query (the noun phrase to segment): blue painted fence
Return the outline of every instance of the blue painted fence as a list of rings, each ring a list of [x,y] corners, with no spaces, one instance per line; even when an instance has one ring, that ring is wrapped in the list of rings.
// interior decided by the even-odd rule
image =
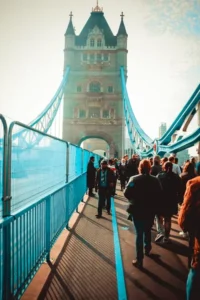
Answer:
[[[91,156],[95,156],[95,166],[98,168],[99,156],[86,150],[43,133],[18,122],[14,122],[10,125],[8,134],[5,126],[3,126],[7,142],[2,147],[3,158],[0,167],[1,185],[1,194],[3,197],[3,205],[1,210],[3,215],[0,221],[0,300],[19,299],[44,260],[49,260],[50,252],[51,248],[63,229],[68,226],[69,219],[86,193],[86,174],[88,161]],[[26,130],[27,139],[34,136],[38,139],[39,143],[31,147],[25,141],[23,137],[23,144],[20,139],[13,138],[14,132],[18,130],[23,132],[24,127]]]

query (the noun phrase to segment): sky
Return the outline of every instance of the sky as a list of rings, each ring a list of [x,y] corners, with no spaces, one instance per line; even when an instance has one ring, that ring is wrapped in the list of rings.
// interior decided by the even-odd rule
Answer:
[[[200,82],[200,0],[125,0],[121,1],[115,0],[99,0],[99,6],[103,8],[105,16],[114,34],[116,34],[120,23],[120,13],[124,12],[124,21],[128,35],[128,79],[127,83],[128,91],[133,110],[139,123],[145,132],[153,139],[158,137],[158,128],[161,122],[165,122],[170,125]],[[96,0],[73,1],[67,0],[0,0],[0,113],[14,120],[19,120],[24,123],[28,123],[37,117],[53,97],[62,78],[64,57],[63,51],[64,47],[64,36],[69,20],[69,13],[73,12],[73,23],[78,35],[91,14],[92,7],[96,7]],[[194,119],[191,130],[196,126]]]

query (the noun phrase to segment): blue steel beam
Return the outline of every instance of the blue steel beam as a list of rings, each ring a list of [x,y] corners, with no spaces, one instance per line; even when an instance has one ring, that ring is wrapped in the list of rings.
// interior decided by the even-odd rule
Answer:
[[[200,84],[199,84],[194,92],[181,111],[176,118],[167,131],[159,141],[159,144],[162,145],[166,145],[171,142],[171,137],[175,132],[175,131],[180,129],[184,122],[187,116],[191,113],[192,113],[196,106],[200,100]]]
[[[193,146],[198,142],[200,141],[200,128],[197,128],[193,133],[186,137],[180,140],[174,144],[170,145],[159,145],[158,148],[158,154],[162,154],[167,152],[168,153],[176,153],[183,150]]]
[[[135,129],[139,135],[145,143],[146,144],[150,146],[151,144],[152,146],[153,141],[144,131],[140,126],[133,112],[130,102],[128,94],[126,87],[125,76],[123,67],[120,67],[120,73],[122,89],[122,93],[124,102],[124,108],[127,106],[128,112],[128,113],[130,116]],[[128,123],[126,112],[126,109],[125,109],[124,109],[125,117],[127,125],[127,126],[129,129],[129,136],[131,133],[131,128],[129,128]]]
[[[35,120],[28,124],[28,126],[40,131],[44,132],[42,133],[47,133],[51,126],[55,118],[59,108],[64,93],[64,89],[66,85],[69,76],[70,68],[71,67],[67,67],[60,85],[57,90],[54,96],[50,102],[46,107]],[[25,148],[34,146],[35,144],[39,143],[40,140],[39,135],[31,132],[26,129],[23,129],[13,134],[12,139],[18,143],[21,142],[24,146]]]
[[[165,153],[175,152],[175,153],[185,149],[192,146],[196,143],[200,141],[200,130],[199,128],[188,136],[184,138],[181,136],[179,140],[174,143],[175,144],[168,145],[171,141],[171,137],[176,131],[180,129],[186,120],[187,117],[189,117],[185,125],[185,131],[187,128],[188,124],[191,120],[194,114],[197,112],[196,107],[200,100],[200,83],[192,95],[165,134],[161,139],[157,140],[151,140],[149,136],[143,131],[138,122],[133,112],[128,95],[126,87],[125,76],[123,67],[120,68],[120,73],[122,88],[123,101],[124,107],[124,111],[126,123],[128,130],[129,136],[132,143],[135,148],[135,150],[140,156],[144,157],[148,157],[154,154],[153,144],[156,144],[156,153],[163,155]],[[139,142],[137,146],[136,143],[135,136],[133,136],[133,131],[137,132],[139,138],[144,142],[147,147],[145,151],[139,148]]]

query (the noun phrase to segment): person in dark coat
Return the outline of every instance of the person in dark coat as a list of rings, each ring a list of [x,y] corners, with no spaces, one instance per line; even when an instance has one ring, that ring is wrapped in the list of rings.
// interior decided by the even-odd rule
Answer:
[[[119,165],[119,176],[121,188],[121,190],[122,192],[125,188],[127,177],[127,166],[126,162],[124,158],[123,157]]]
[[[114,174],[111,168],[108,167],[107,162],[106,160],[102,160],[101,163],[101,169],[98,170],[97,173],[95,185],[95,190],[98,191],[99,196],[98,207],[98,213],[96,216],[97,218],[101,218],[102,216],[102,209],[105,205],[106,202],[106,209],[108,214],[110,215],[111,201],[111,196],[113,192],[114,182],[115,181]]]
[[[162,167],[161,165],[160,158],[157,154],[153,159],[153,166],[152,164],[150,174],[154,176],[157,176],[159,172],[160,173],[162,171]]]
[[[89,196],[95,196],[94,192],[93,194],[93,189],[95,186],[96,169],[94,166],[94,156],[91,156],[87,167],[87,182],[88,192]]]
[[[164,170],[163,172],[158,174],[157,177],[162,187],[162,195],[160,200],[162,204],[162,210],[158,216],[157,214],[156,225],[158,233],[158,234],[155,240],[156,242],[161,240],[166,243],[169,242],[169,238],[171,227],[171,219],[173,215],[178,213],[178,204],[180,200],[181,192],[181,180],[179,176],[172,171],[173,169],[173,164],[170,162],[166,162],[163,168]]]
[[[139,173],[138,171],[139,161],[136,155],[134,154],[133,153],[131,160],[130,158],[127,164],[127,179],[128,181],[130,177],[138,174]]]
[[[140,162],[138,170],[140,174],[135,176],[132,176],[129,181],[125,190],[124,195],[129,201],[130,203],[129,207],[126,211],[130,214],[129,221],[131,216],[132,218],[136,233],[136,254],[137,252],[136,260],[131,261],[133,265],[139,268],[143,268],[143,261],[144,255],[143,248],[145,248],[145,254],[148,256],[152,248],[151,243],[151,229],[155,215],[159,209],[159,203],[161,192],[161,187],[158,179],[154,176],[150,175],[150,171],[151,167],[149,160],[145,159]]]

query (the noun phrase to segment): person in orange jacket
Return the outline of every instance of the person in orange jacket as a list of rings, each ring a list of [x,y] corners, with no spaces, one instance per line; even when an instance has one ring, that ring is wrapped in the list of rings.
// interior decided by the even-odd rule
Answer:
[[[186,191],[184,195],[184,199],[179,215],[178,219],[178,223],[184,232],[188,232],[190,240],[189,245],[191,253],[191,261],[190,268],[187,280],[186,289],[187,300],[200,300],[200,176],[198,176],[188,181],[186,187]]]

